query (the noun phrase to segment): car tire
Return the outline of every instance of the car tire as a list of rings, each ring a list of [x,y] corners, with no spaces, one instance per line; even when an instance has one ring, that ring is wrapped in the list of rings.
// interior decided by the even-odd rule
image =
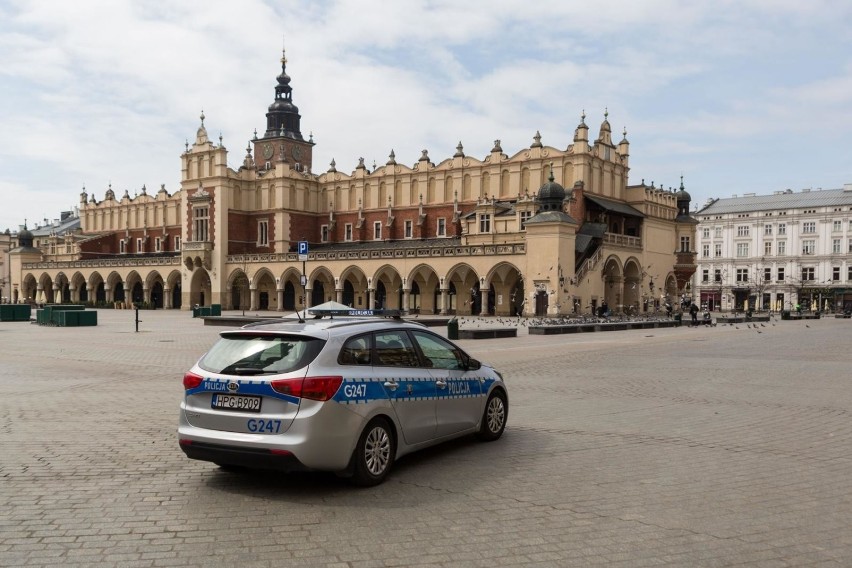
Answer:
[[[506,421],[508,413],[508,405],[505,393],[501,390],[497,389],[490,394],[487,400],[477,437],[481,440],[486,441],[493,441],[499,439],[502,435],[506,425]]]
[[[390,470],[394,462],[396,447],[394,432],[389,422],[383,418],[376,418],[367,425],[361,435],[356,446],[353,457],[353,474],[351,480],[353,484],[364,487],[373,486],[382,483]]]

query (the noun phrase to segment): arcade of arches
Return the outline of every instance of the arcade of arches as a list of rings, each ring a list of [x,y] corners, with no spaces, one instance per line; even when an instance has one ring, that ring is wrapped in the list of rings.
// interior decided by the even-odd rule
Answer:
[[[225,310],[292,311],[331,301],[362,309],[398,309],[408,313],[516,316],[524,314],[540,316],[557,313],[589,314],[605,303],[614,310],[636,313],[658,310],[666,297],[677,297],[677,283],[673,273],[662,277],[648,274],[633,256],[624,261],[613,254],[604,261],[594,277],[602,279],[602,295],[589,297],[577,296],[579,290],[570,283],[561,282],[559,287],[525,282],[522,273],[514,263],[501,260],[488,269],[477,270],[470,262],[458,262],[443,272],[423,263],[404,273],[389,263],[369,271],[358,265],[333,263],[308,270],[306,287],[301,284],[301,270],[292,265],[277,274],[267,266],[244,265],[230,270],[221,292],[213,289],[211,275],[204,267],[197,267],[186,277],[178,269],[142,271],[140,266],[126,271],[112,269],[108,272],[92,271],[26,273],[15,301],[31,300],[38,303],[78,302],[129,307],[137,303],[161,309],[176,309],[220,303]],[[182,278],[188,279],[188,289],[182,290]]]

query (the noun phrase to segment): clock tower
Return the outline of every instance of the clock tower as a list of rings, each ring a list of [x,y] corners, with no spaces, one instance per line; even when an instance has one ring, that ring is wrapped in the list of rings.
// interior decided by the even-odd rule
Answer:
[[[286,72],[286,54],[282,49],[282,56],[281,60],[282,70],[277,79],[278,83],[275,88],[275,101],[268,107],[266,132],[262,138],[254,140],[255,162],[260,167],[268,163],[272,168],[277,162],[288,162],[290,166],[298,171],[310,170],[312,163],[312,148],[315,143],[311,140],[305,141],[300,130],[300,116],[298,108],[292,101],[292,88],[290,84],[291,79]]]

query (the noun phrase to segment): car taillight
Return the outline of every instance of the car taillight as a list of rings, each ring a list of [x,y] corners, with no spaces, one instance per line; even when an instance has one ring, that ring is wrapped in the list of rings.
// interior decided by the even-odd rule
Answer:
[[[271,385],[272,389],[279,393],[296,397],[320,401],[325,401],[331,399],[339,388],[343,380],[342,376],[325,376],[323,377],[312,377],[272,380]]]
[[[186,390],[197,388],[203,381],[203,377],[200,376],[191,372],[187,372],[184,376],[183,381],[183,385]]]

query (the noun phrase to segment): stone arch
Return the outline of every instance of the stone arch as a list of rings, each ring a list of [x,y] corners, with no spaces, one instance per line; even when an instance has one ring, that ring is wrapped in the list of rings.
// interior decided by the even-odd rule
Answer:
[[[481,295],[480,291],[481,283],[478,274],[475,269],[466,263],[459,263],[450,268],[444,278],[444,286],[451,290],[450,295],[448,312],[460,314],[479,314],[481,309]]]
[[[635,315],[639,313],[642,308],[641,304],[642,294],[642,272],[641,264],[637,258],[631,256],[625,262],[623,272],[623,292],[622,296],[623,312]]]
[[[243,309],[250,309],[250,298],[249,279],[247,275],[240,267],[231,272],[226,283],[226,301],[227,309],[232,309],[236,310]]]
[[[126,298],[124,286],[124,280],[118,272],[114,271],[108,275],[106,282],[106,301],[109,302],[123,303]]]
[[[64,272],[59,272],[54,279],[54,287],[56,287],[54,298],[56,303],[63,303],[68,304],[73,301],[71,291],[70,281]]]
[[[72,301],[86,303],[90,301],[89,296],[89,291],[87,287],[87,281],[81,272],[78,271],[73,274],[70,281],[70,285],[72,294]]]
[[[323,266],[319,266],[311,274],[308,280],[308,288],[307,299],[309,300],[308,307],[317,305],[333,299],[332,295],[335,289],[335,280],[329,269]]]
[[[488,314],[495,315],[513,316],[523,314],[524,298],[523,280],[521,272],[516,266],[511,263],[503,261],[496,264],[485,277],[485,287],[487,291],[485,308]],[[559,289],[559,297],[561,298],[563,291]]]
[[[421,264],[414,267],[408,274],[407,279],[407,283],[411,290],[411,295],[409,303],[409,310],[427,314],[436,314],[440,312],[441,308],[441,293],[440,278],[434,269],[430,266],[426,264]],[[418,293],[414,293],[415,285]]]
[[[164,294],[164,300],[167,304],[167,307],[170,307],[174,309],[180,309],[182,304],[182,277],[179,270],[173,270],[167,277],[165,281]]]
[[[99,272],[95,271],[89,277],[87,285],[90,291],[90,302],[96,304],[99,302],[103,303],[107,301],[106,285],[106,281]]]
[[[55,303],[55,300],[53,288],[53,280],[49,274],[45,272],[39,277],[37,285],[36,302],[40,304]]]
[[[254,273],[250,280],[251,300],[251,310],[277,310],[277,283],[273,274],[268,268],[262,267]]]
[[[365,274],[361,268],[356,265],[350,265],[344,269],[339,278],[336,289],[337,297],[337,301],[354,308],[366,308],[369,304],[369,282]]]
[[[131,270],[125,279],[124,286],[130,295],[124,299],[131,304],[140,304],[145,301],[145,286],[141,277],[136,270]]]
[[[161,309],[166,307],[165,290],[166,286],[162,277],[157,270],[153,270],[146,276],[145,283],[146,295],[144,301],[156,308]]]
[[[304,304],[304,291],[301,282],[301,272],[295,268],[289,267],[278,280],[278,285],[279,295],[281,296],[280,309],[285,310],[293,310],[300,309]]]
[[[388,264],[385,264],[375,271],[372,280],[372,286],[375,291],[375,298],[374,302],[376,308],[393,309],[404,309],[404,299],[403,280],[396,268]]]
[[[602,303],[605,302],[610,311],[616,310],[616,307],[622,303],[623,293],[623,267],[621,259],[615,255],[610,255],[605,261],[601,270],[601,277],[603,281],[603,294]]]
[[[32,273],[28,273],[23,279],[21,285],[21,293],[18,300],[23,303],[35,303],[38,289],[38,281]]]
[[[192,306],[208,306],[212,304],[212,290],[210,277],[206,269],[201,268],[194,271],[190,280],[189,303]]]

